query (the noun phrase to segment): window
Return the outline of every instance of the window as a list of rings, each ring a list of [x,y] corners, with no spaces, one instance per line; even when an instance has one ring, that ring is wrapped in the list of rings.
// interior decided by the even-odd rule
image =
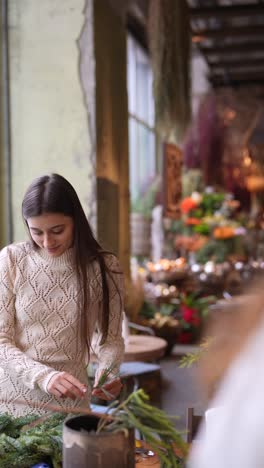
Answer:
[[[129,148],[130,170],[130,193],[132,202],[141,194],[148,182],[152,180],[157,173],[156,150],[155,116],[154,109],[154,100],[152,90],[152,82],[153,80],[149,57],[145,51],[131,35],[128,35],[128,95],[129,117]]]

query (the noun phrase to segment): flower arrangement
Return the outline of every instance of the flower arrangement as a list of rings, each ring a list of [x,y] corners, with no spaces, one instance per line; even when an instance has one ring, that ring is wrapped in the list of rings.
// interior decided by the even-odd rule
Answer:
[[[200,263],[205,263],[210,260],[214,260],[218,263],[227,260],[230,255],[244,255],[243,237],[246,233],[246,229],[242,226],[243,221],[238,216],[239,201],[233,199],[230,194],[218,193],[209,190],[203,193],[193,192],[191,196],[183,199],[180,206],[182,214],[182,222],[181,227],[178,223],[178,231],[175,240],[175,248],[181,251],[181,255],[185,252],[197,252],[197,261]]]
[[[176,342],[184,344],[196,342],[200,337],[203,326],[209,312],[209,306],[215,303],[217,299],[215,296],[201,296],[200,292],[194,292],[196,293],[180,294],[178,300],[173,303],[161,304],[159,308],[145,301],[142,308],[140,311],[140,317],[145,320],[145,324],[152,327],[157,335],[166,338],[166,334],[169,341],[169,345],[174,345]],[[172,344],[168,338],[173,338],[174,342]],[[174,329],[176,333],[172,335]]]
[[[177,314],[181,327],[181,332],[178,338],[178,342],[184,344],[196,342],[200,338],[202,329],[206,318],[209,312],[209,306],[216,302],[216,296],[209,296],[201,297],[199,293],[195,292],[197,293],[192,293],[181,296],[181,300],[180,307]]]
[[[188,444],[184,441],[182,432],[176,429],[172,417],[167,416],[165,412],[149,404],[149,398],[142,389],[133,392],[123,401],[115,401],[108,406],[106,415],[102,413],[96,431],[92,433],[94,438],[99,433],[109,434],[121,431],[127,436],[129,430],[137,430],[158,457],[162,466],[179,468],[183,467],[188,453]],[[6,414],[0,414],[0,468],[27,468],[36,463],[40,466],[48,466],[52,463],[53,468],[61,468],[62,464],[63,442],[63,423],[67,414],[71,414],[71,410],[64,410],[58,407],[61,413],[50,413],[41,418],[37,415],[14,418]],[[72,409],[72,415],[77,414],[78,418],[82,415],[98,417],[97,413],[93,414],[90,410],[79,407]],[[111,414],[107,415],[111,409]]]

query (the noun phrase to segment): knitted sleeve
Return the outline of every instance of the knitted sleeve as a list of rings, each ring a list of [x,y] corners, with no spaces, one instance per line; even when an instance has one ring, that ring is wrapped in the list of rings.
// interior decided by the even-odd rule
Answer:
[[[7,247],[0,252],[0,369],[6,374],[13,376],[23,382],[25,386],[31,389],[40,388],[46,391],[46,384],[53,374],[57,373],[55,370],[30,358],[15,345],[15,332],[16,310],[15,304],[16,298],[14,291],[15,271],[15,261],[10,254],[9,248]]]
[[[108,277],[109,293],[109,305],[110,310],[108,335],[104,344],[100,344],[102,336],[102,331],[100,328],[100,324],[101,320],[98,320],[98,333],[96,341],[96,352],[98,360],[98,366],[96,375],[100,375],[103,370],[112,367],[114,373],[118,372],[121,363],[123,359],[124,351],[124,341],[122,335],[122,324],[124,300],[124,278],[118,260],[112,255],[108,255],[106,262],[111,273]],[[101,299],[96,303],[98,316],[99,318],[102,311],[102,292],[97,295]]]

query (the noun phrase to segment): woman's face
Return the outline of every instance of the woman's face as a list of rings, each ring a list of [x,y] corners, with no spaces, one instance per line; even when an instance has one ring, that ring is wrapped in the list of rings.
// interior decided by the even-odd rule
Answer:
[[[68,249],[72,247],[74,234],[74,226],[73,219],[70,217],[60,213],[47,213],[26,219],[32,240],[41,248],[45,249],[50,256],[57,257],[63,254]]]

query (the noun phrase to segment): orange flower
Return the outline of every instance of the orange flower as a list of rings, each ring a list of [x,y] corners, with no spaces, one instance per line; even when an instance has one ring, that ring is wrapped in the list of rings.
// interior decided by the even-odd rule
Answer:
[[[216,239],[226,239],[234,237],[235,233],[234,229],[232,227],[226,226],[221,226],[214,229],[213,234]]]
[[[187,218],[185,221],[185,224],[188,225],[197,225],[201,224],[201,220],[197,218],[189,217],[191,218]]]
[[[183,199],[180,205],[181,209],[181,210],[183,213],[187,213],[191,210],[197,207],[198,206],[196,201],[191,198],[192,197],[188,197],[184,199]]]

